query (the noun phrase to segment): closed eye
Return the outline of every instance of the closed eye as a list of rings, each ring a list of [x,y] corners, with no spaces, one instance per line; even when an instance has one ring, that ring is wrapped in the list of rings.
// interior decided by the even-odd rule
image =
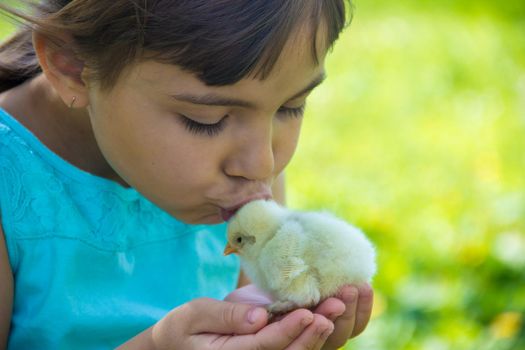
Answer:
[[[278,113],[283,114],[287,116],[298,118],[303,116],[305,110],[306,104],[304,104],[301,106],[296,108],[292,108],[283,106],[278,109]]]
[[[219,122],[211,124],[207,124],[198,122],[184,115],[180,115],[183,123],[186,129],[193,134],[198,135],[206,135],[212,137],[217,135],[223,130],[225,125],[225,121],[228,116],[223,117]]]
[[[224,116],[219,122],[211,124],[201,123],[194,120],[184,115],[180,114],[181,119],[186,129],[190,132],[195,135],[206,135],[211,137],[216,136],[224,129],[225,125],[225,121],[228,117],[228,115]],[[299,118],[303,116],[305,111],[306,103],[301,106],[296,108],[292,108],[283,106],[278,109],[277,113],[288,117]]]

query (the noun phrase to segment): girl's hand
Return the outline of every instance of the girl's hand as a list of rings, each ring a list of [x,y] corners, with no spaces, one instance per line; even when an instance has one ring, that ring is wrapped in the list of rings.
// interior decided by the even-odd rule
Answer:
[[[209,349],[232,350],[269,349],[282,350],[321,349],[326,340],[334,329],[333,323],[320,314],[313,314],[310,310],[302,309],[293,311],[277,322],[268,324],[268,315],[264,308],[242,303],[216,300],[203,298],[194,300],[173,310],[151,329],[151,338],[155,349]]]
[[[322,348],[324,350],[338,349],[344,345],[348,339],[355,337],[364,331],[370,319],[373,305],[373,290],[369,284],[365,284],[357,286],[348,285],[341,288],[336,297],[325,300],[315,308],[315,313],[323,315],[335,323],[335,329]],[[341,313],[341,303],[344,306]]]
[[[371,314],[373,302],[373,291],[370,285],[366,284],[358,286],[347,285],[341,288],[336,296],[325,300],[318,305],[314,310],[314,314],[321,315],[334,323],[335,329],[323,345],[322,349],[325,350],[337,349],[343,346],[347,340],[360,334],[366,327],[369,321]],[[244,303],[261,306],[264,306],[272,303],[271,298],[258,289],[253,285],[248,285],[231,293],[225,300],[236,302]]]

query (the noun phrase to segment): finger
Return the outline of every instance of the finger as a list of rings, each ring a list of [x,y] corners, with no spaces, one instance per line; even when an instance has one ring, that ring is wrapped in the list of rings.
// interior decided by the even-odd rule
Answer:
[[[334,324],[324,316],[318,314],[314,314],[314,320],[300,335],[294,342],[290,344],[287,350],[301,350],[308,349],[317,350],[321,349],[327,339],[334,330]]]
[[[354,328],[351,337],[355,337],[364,331],[370,319],[372,311],[373,305],[373,291],[372,287],[368,284],[365,284],[358,286],[358,298],[359,298],[356,311],[356,319]]]
[[[326,343],[326,348],[338,348],[344,345],[353,333],[355,325],[358,299],[358,290],[356,286],[348,285],[340,289],[338,296],[345,305],[345,310],[343,314],[335,320],[334,324],[335,326],[335,330],[327,340]]]
[[[281,320],[268,325],[255,334],[249,335],[234,336],[225,340],[221,349],[227,350],[232,349],[285,349],[299,337],[305,329],[313,323],[315,317],[309,310],[303,309],[298,309],[289,314]]]
[[[340,299],[333,297],[327,299],[315,308],[314,313],[320,314],[324,316],[333,322],[340,316],[345,312],[346,307],[344,303]]]
[[[248,304],[234,303],[205,298],[200,298],[192,301],[182,306],[180,315],[185,318],[185,322],[188,326],[187,333],[191,335],[203,333],[228,334],[250,334],[256,332],[266,325],[268,318],[267,312],[264,308],[253,306]]]

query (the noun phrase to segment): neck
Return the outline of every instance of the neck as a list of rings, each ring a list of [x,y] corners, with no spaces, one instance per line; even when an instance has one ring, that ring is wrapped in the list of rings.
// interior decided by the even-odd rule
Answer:
[[[44,144],[56,154],[77,167],[94,175],[104,177],[125,184],[106,161],[96,141],[91,124],[89,114],[86,108],[70,108],[66,106],[44,75],[40,75],[25,83],[12,89],[0,94],[0,106],[12,115],[35,135]]]

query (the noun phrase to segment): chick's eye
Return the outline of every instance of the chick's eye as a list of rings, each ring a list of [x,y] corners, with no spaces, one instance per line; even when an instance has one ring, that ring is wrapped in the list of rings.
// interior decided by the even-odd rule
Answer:
[[[241,244],[243,240],[242,241],[242,237],[238,236],[240,237],[237,237],[236,242],[240,244]]]

